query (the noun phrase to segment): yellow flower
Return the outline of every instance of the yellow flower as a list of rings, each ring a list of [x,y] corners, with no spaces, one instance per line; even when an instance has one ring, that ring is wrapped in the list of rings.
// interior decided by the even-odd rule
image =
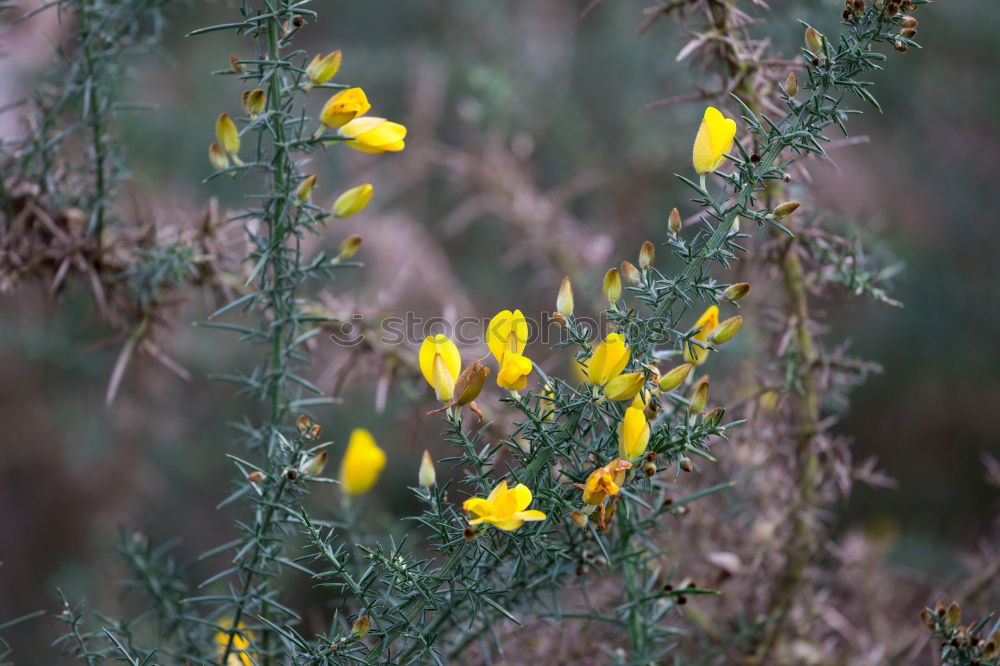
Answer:
[[[423,375],[427,381],[435,390],[437,399],[442,402],[450,401],[454,393],[455,383],[461,370],[461,359],[459,351],[453,342],[446,336],[442,334],[426,337],[421,346],[419,354],[419,364]]]
[[[603,386],[611,379],[621,374],[630,359],[630,349],[625,343],[624,337],[617,333],[611,333],[599,344],[589,361],[587,369],[589,381],[594,385]]]
[[[533,370],[533,364],[531,360],[524,356],[513,352],[508,352],[504,355],[497,378],[497,385],[511,391],[518,391],[525,388],[527,381],[527,375]]]
[[[340,91],[328,99],[323,108],[320,115],[320,120],[323,125],[333,128],[340,128],[368,111],[371,107],[365,94],[361,88],[350,88]]]
[[[368,204],[372,198],[373,194],[373,186],[370,184],[362,184],[346,191],[339,195],[333,204],[332,211],[335,216],[342,218],[354,215],[362,211]]]
[[[503,310],[491,319],[488,325],[486,334],[487,338],[486,342],[497,363],[502,366],[504,356],[508,351],[520,355],[524,351],[528,336],[528,326],[524,316],[520,310],[511,311]]]
[[[538,521],[546,519],[546,514],[537,510],[526,510],[532,500],[532,493],[525,485],[519,484],[513,488],[508,489],[506,481],[501,481],[492,491],[486,499],[480,498],[469,498],[463,504],[463,509],[473,516],[470,525],[488,523],[502,530],[509,531],[519,528],[527,521]]]
[[[324,56],[317,54],[306,68],[306,77],[308,81],[305,87],[307,90],[315,85],[319,85],[325,83],[335,76],[340,67],[342,59],[342,53],[339,49]]]
[[[604,502],[607,496],[617,495],[624,480],[626,471],[632,467],[630,462],[617,458],[605,466],[600,468],[591,473],[582,488],[584,503],[591,505],[598,505]]]
[[[245,629],[245,625],[241,621],[232,635],[231,649],[225,666],[252,666],[257,663],[255,653],[248,651],[254,639],[254,635],[252,631]],[[220,657],[225,653],[230,643],[230,631],[233,627],[231,620],[224,620],[219,624],[226,630],[216,632],[213,637]]]
[[[704,343],[706,342],[709,335],[719,324],[719,311],[717,305],[713,305],[707,308],[695,324],[693,328],[699,328],[698,332],[691,336],[691,339]],[[689,343],[685,343],[684,356],[686,361],[695,365],[701,365],[707,358],[709,350]]]
[[[701,174],[713,172],[721,166],[724,154],[731,150],[737,129],[735,121],[724,117],[715,107],[708,107],[705,112],[696,137],[693,148],[693,164],[696,171]]]
[[[650,436],[650,429],[642,408],[630,406],[626,409],[624,417],[619,427],[619,456],[627,460],[633,460],[639,457],[645,452]]]
[[[238,152],[240,147],[240,140],[238,135],[238,131],[231,117],[227,114],[223,113],[217,118],[215,130],[218,144],[225,153],[231,158],[236,158]]]
[[[368,116],[352,120],[343,125],[338,131],[340,135],[352,140],[346,142],[348,146],[361,152],[375,154],[400,151],[404,149],[405,145],[404,141],[407,131],[403,125],[380,118]]]
[[[620,401],[629,400],[635,397],[645,384],[645,374],[640,372],[635,373],[621,374],[608,381],[605,387],[604,394],[607,399],[614,401]]]
[[[360,495],[369,491],[378,479],[386,463],[386,452],[379,447],[371,433],[367,429],[360,428],[354,430],[351,434],[345,455],[342,461],[340,472],[340,481],[346,493],[350,495]]]

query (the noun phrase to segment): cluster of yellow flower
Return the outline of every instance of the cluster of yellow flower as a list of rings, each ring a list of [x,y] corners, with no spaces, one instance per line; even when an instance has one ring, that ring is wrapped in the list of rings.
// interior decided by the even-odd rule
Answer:
[[[710,346],[721,344],[735,336],[743,322],[741,316],[733,317],[720,324],[718,306],[712,305],[700,316],[684,349],[684,363],[663,374],[652,364],[632,372],[624,372],[633,357],[624,335],[612,331],[597,345],[589,359],[581,363],[595,400],[631,401],[618,425],[618,457],[593,471],[583,484],[574,484],[582,491],[583,509],[572,516],[575,523],[582,526],[596,509],[602,530],[613,511],[621,487],[635,462],[646,456],[650,437],[650,422],[658,409],[652,397],[678,389],[687,379],[693,367],[706,362]],[[418,351],[421,372],[443,407],[428,414],[468,405],[483,418],[475,403],[491,370],[475,361],[463,371],[461,355],[455,343],[444,334],[427,336]],[[502,310],[488,322],[485,342],[497,364],[497,385],[518,398],[534,366],[524,352],[528,337],[528,325],[522,311]],[[528,521],[545,520],[544,512],[528,509],[532,501],[532,491],[521,483],[510,489],[504,479],[484,498],[470,497],[462,506],[471,516],[470,525],[490,524],[502,530],[515,530]],[[386,456],[366,430],[354,431],[341,468],[341,479],[345,492],[354,495],[364,493],[372,487],[385,464]],[[717,169],[734,142],[736,123],[710,107],[706,111],[694,143],[693,165],[703,175]],[[351,119],[369,109],[361,89],[348,89],[330,99],[321,118],[326,126],[355,122]],[[573,316],[574,302],[571,280],[564,278],[557,297],[557,320],[564,323]],[[621,281],[617,269],[610,270],[602,287],[612,306],[621,298]],[[708,383],[702,378],[691,393],[691,412],[699,414],[707,400]],[[425,451],[419,478],[423,486],[434,484],[433,462]],[[646,242],[640,254],[640,265],[647,269],[652,262],[653,246]],[[541,395],[551,401],[554,391],[546,384]],[[554,409],[545,414],[547,419],[554,418]]]
[[[335,129],[348,146],[360,152],[375,154],[402,151],[405,146],[406,126],[380,117],[364,116],[372,108],[362,88],[353,87],[339,91],[328,99],[320,114],[321,125],[312,138],[319,141],[326,128]],[[209,161],[219,171],[244,164],[238,155],[240,148],[240,133],[231,117],[223,112],[217,119],[215,129],[217,141],[209,146]],[[342,52],[338,49],[324,56],[316,55],[305,70],[305,80],[301,88],[307,91],[332,79],[340,69]],[[367,206],[373,195],[373,185],[366,183],[349,189],[338,196],[332,207],[331,214],[342,218],[357,214]],[[268,96],[262,88],[243,92],[242,107],[252,121],[264,111]],[[296,200],[299,205],[309,200],[315,180],[315,175],[304,178],[296,192]],[[231,60],[232,67],[240,75],[246,70],[235,55]]]

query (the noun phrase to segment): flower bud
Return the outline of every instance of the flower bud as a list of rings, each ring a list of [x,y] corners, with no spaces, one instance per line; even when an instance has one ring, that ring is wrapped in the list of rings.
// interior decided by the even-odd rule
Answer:
[[[338,257],[343,260],[347,260],[354,256],[360,247],[362,240],[360,235],[355,234],[348,237],[340,245]]]
[[[794,72],[790,72],[787,77],[785,83],[785,87],[786,93],[789,98],[795,97],[798,91],[798,86],[797,79]]]
[[[959,623],[961,619],[961,609],[957,601],[953,601],[948,607],[944,619],[945,624],[950,628],[956,627]]]
[[[689,395],[689,412],[693,415],[700,414],[706,406],[709,393],[709,380],[706,375],[696,382]]]
[[[231,157],[237,155],[240,147],[240,141],[237,129],[231,118],[228,114],[223,113],[217,118],[215,130],[218,144],[227,155]]]
[[[692,472],[694,468],[692,462],[689,457],[684,456],[679,461],[679,466],[682,471],[687,472]]]
[[[920,617],[921,623],[925,625],[928,628],[932,630],[936,628],[936,622],[932,613],[926,608],[923,608],[920,613]]]
[[[264,473],[258,470],[255,470],[247,475],[247,481],[254,484],[262,482],[266,477]]]
[[[777,206],[773,212],[774,219],[782,219],[791,214],[800,207],[800,203],[797,201],[787,201]]]
[[[743,320],[742,316],[738,315],[724,321],[710,333],[708,340],[710,344],[716,345],[720,345],[725,343],[732,339],[738,333],[742,326]]]
[[[903,28],[915,29],[918,25],[918,20],[911,16],[906,16],[901,18],[900,22],[900,26]]]
[[[749,293],[750,289],[750,284],[745,282],[733,284],[725,290],[724,295],[725,298],[731,301],[736,301],[741,299]]]
[[[649,240],[643,242],[639,254],[639,267],[644,270],[648,269],[653,265],[655,258],[655,245]]]
[[[263,89],[258,88],[251,91],[244,91],[241,101],[244,111],[252,118],[256,117],[264,110],[266,103],[266,94]]]
[[[418,482],[420,487],[430,487],[436,483],[436,472],[433,460],[429,453],[426,449],[423,453],[418,473]]]
[[[808,26],[805,32],[804,38],[807,49],[816,55],[823,55],[823,43],[824,39],[823,35],[810,26]]]
[[[645,377],[644,373],[638,372],[619,375],[611,379],[605,386],[604,394],[607,399],[614,401],[621,401],[634,399],[645,384]]]
[[[321,426],[318,424],[313,424],[311,427],[307,436],[310,439],[314,440],[319,438],[321,431]]]
[[[316,181],[317,176],[314,174],[303,179],[297,188],[295,193],[296,201],[300,204],[307,202],[310,197]]]
[[[657,466],[655,462],[651,461],[646,461],[642,466],[642,472],[646,478],[650,478],[657,473]]]
[[[299,470],[304,476],[313,477],[319,476],[324,468],[327,461],[328,453],[325,449],[300,466]]]
[[[908,39],[912,39],[916,37],[917,30],[913,28],[903,28],[900,33],[902,37],[904,37]]]
[[[208,156],[212,167],[218,171],[226,169],[231,165],[228,157],[221,147],[216,143],[212,143],[209,147]]]
[[[310,426],[311,428],[312,423],[308,416],[304,415],[305,414],[299,416],[296,420],[296,427],[300,435],[304,436],[308,433]]]
[[[475,540],[479,536],[480,532],[475,526],[471,525],[466,525],[463,531],[463,537],[465,540],[470,542]]]
[[[556,312],[551,315],[551,319],[553,323],[560,327],[565,327],[568,323],[566,317],[560,312]]]
[[[573,293],[570,278],[567,276],[563,278],[557,297],[556,306],[557,312],[568,318],[573,315],[574,305]]]
[[[693,366],[691,363],[686,363],[676,367],[664,374],[659,383],[659,387],[662,392],[668,392],[673,390],[682,384],[688,376]]]
[[[370,184],[363,184],[350,189],[342,193],[335,201],[333,205],[332,212],[336,217],[348,217],[356,214],[360,212],[367,206],[371,199],[373,194],[373,186]]]
[[[622,283],[618,269],[614,268],[608,270],[603,281],[603,291],[609,302],[613,305],[621,298]]]
[[[370,621],[368,615],[363,615],[354,622],[352,626],[351,633],[360,638],[366,636],[370,629]]]
[[[725,410],[721,407],[717,407],[704,414],[703,421],[713,426],[717,425],[724,415]]]
[[[627,261],[623,261],[620,267],[620,274],[625,280],[634,285],[637,285],[641,283],[641,275],[635,265]]]
[[[231,70],[236,74],[240,75],[245,73],[245,66],[239,63],[240,57],[232,53],[229,57],[229,62]]]
[[[583,529],[587,527],[589,520],[588,516],[584,513],[579,511],[573,511],[570,515],[572,523],[579,528]]]
[[[668,229],[671,234],[676,235],[681,228],[681,218],[678,210],[675,206],[671,211],[668,218]]]
[[[339,49],[324,56],[316,54],[306,69],[306,77],[308,81],[305,87],[307,90],[315,85],[319,85],[325,83],[335,76],[340,67],[342,59],[342,53]]]

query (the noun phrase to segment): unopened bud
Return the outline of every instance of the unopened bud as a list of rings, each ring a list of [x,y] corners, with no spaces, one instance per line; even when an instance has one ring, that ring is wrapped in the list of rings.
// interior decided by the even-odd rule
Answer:
[[[936,629],[936,622],[932,613],[926,608],[923,608],[920,613],[920,617],[921,623],[925,625],[928,629]]]
[[[639,267],[644,270],[648,269],[654,264],[655,258],[655,245],[649,240],[643,242],[639,254]]]
[[[939,617],[943,618],[947,612],[947,608],[941,599],[936,603],[934,608],[935,612]]]
[[[894,44],[895,50],[900,53],[905,53],[908,49],[908,45],[904,42],[900,40],[896,40]]]
[[[743,320],[741,314],[727,319],[717,326],[710,334],[708,338],[709,343],[715,345],[720,345],[725,343],[732,339],[738,333],[742,326]]]
[[[230,166],[229,158],[221,147],[216,143],[212,143],[209,147],[208,156],[212,167],[218,171],[226,169]]]
[[[570,513],[571,520],[576,527],[583,529],[587,527],[589,520],[588,516],[584,513],[579,511],[574,511]]]
[[[628,261],[623,261],[620,267],[620,275],[628,282],[634,285],[637,285],[641,283],[641,275],[637,267]]]
[[[352,626],[351,633],[360,638],[366,636],[370,629],[370,621],[368,615],[363,615],[354,622]]]
[[[242,106],[244,110],[252,119],[261,113],[265,107],[266,103],[266,94],[263,89],[258,88],[251,91],[244,91],[241,98]]]
[[[241,74],[245,73],[245,66],[239,63],[240,57],[234,54],[230,54],[229,59],[230,68],[237,74]]]
[[[300,475],[299,471],[294,468],[289,468],[285,470],[284,475],[289,481],[294,481],[298,479]]]
[[[788,201],[778,205],[774,210],[773,215],[775,219],[782,219],[793,213],[795,211],[800,207],[800,203],[797,201]]]
[[[321,433],[321,426],[318,424],[313,424],[309,431],[307,437],[313,440],[318,439]]]
[[[266,477],[264,473],[258,470],[255,470],[247,475],[247,480],[251,483],[259,483],[263,481]]]
[[[657,466],[655,462],[651,462],[647,461],[642,466],[642,472],[646,478],[650,478],[657,473]]]
[[[694,468],[691,460],[687,457],[682,457],[679,461],[679,466],[682,471],[687,472],[692,472]]]
[[[681,218],[678,210],[675,206],[671,211],[668,218],[668,229],[671,234],[676,234],[681,228]]]
[[[733,284],[724,291],[724,296],[727,300],[734,301],[738,301],[747,295],[750,290],[750,284],[745,282]]]
[[[311,426],[311,421],[308,416],[303,414],[299,416],[296,420],[296,427],[300,435],[306,435],[309,430]]]
[[[717,407],[704,414],[703,421],[709,425],[714,427],[720,422],[724,415],[725,411],[723,407]]]
[[[308,201],[317,179],[317,175],[313,174],[303,179],[297,188],[295,193],[296,201],[300,204]]]
[[[338,255],[340,259],[345,260],[349,259],[354,256],[360,247],[362,240],[361,235],[354,234],[345,239],[340,246]]]
[[[793,97],[797,94],[798,90],[798,84],[797,79],[794,72],[790,72],[787,77],[785,83],[785,87],[786,93],[789,98]]]
[[[688,376],[693,366],[689,362],[676,367],[664,374],[659,383],[659,387],[661,391],[666,392],[672,391],[683,383]]]
[[[900,33],[902,37],[909,39],[913,39],[917,34],[917,30],[913,28],[903,28]]]
[[[1000,636],[998,636],[999,632],[995,632],[991,638],[987,641],[982,650],[982,654],[984,658],[991,659],[1000,654]]]
[[[696,382],[689,395],[689,412],[693,415],[700,414],[706,406],[709,393],[709,380],[706,375]]]
[[[479,535],[479,530],[474,526],[470,525],[466,525],[463,531],[463,538],[467,541],[472,541],[476,539]]]
[[[805,31],[804,39],[807,49],[816,55],[823,55],[823,42],[824,38],[821,33],[820,33],[810,26]]]
[[[311,477],[316,477],[320,475],[325,466],[328,456],[327,450],[323,450],[300,466],[299,470],[304,476]]]
[[[436,483],[436,472],[433,460],[429,453],[426,449],[423,453],[418,473],[418,482],[420,487],[430,487]]]
[[[900,23],[901,28],[907,28],[914,29],[918,27],[918,22],[916,18],[912,16],[906,16],[901,18]]]
[[[636,372],[636,373],[621,374],[608,381],[604,390],[604,394],[607,399],[614,401],[618,401],[631,400],[637,396],[639,392],[645,384],[645,373]]]
[[[946,626],[953,628],[957,626],[961,619],[961,609],[957,601],[953,601],[948,607],[944,619]]]
[[[620,275],[618,269],[614,268],[608,270],[603,281],[603,291],[610,304],[615,304],[621,297],[622,284]]]
[[[852,0],[851,4],[854,13],[858,15],[862,14],[865,9],[865,4],[864,0]]]
[[[892,1],[894,2],[888,2],[885,6],[884,11],[887,17],[892,17],[899,13],[900,9],[900,3]]]
[[[574,307],[574,298],[570,278],[567,276],[562,280],[557,297],[556,306],[557,312],[568,318],[573,315]]]
[[[561,312],[556,312],[551,315],[552,322],[561,327],[565,327],[568,323],[566,318]]]
[[[317,54],[306,68],[306,77],[308,81],[306,85],[306,90],[313,86],[325,83],[335,76],[340,67],[342,59],[342,53],[339,49],[324,56]]]
[[[371,200],[373,195],[373,186],[370,184],[363,184],[343,192],[335,201],[332,208],[332,213],[337,217],[348,217],[356,214],[362,211],[368,204]]]

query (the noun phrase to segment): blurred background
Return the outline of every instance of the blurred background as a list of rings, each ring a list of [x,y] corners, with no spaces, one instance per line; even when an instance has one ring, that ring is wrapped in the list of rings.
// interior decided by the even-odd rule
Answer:
[[[390,158],[333,151],[315,156],[316,203],[328,206],[341,190],[366,181],[375,184],[375,201],[361,216],[329,223],[316,246],[334,250],[347,234],[361,233],[365,267],[321,288],[318,299],[340,318],[363,312],[365,326],[410,311],[421,317],[485,317],[516,306],[532,318],[552,309],[562,275],[572,275],[580,313],[596,315],[601,307],[600,280],[607,268],[635,256],[642,241],[663,239],[669,209],[695,212],[673,173],[688,173],[691,143],[704,103],[657,106],[656,101],[690,92],[699,75],[675,57],[689,37],[670,19],[639,33],[649,2],[602,2],[580,17],[589,2],[513,0],[322,2],[320,20],[305,27],[297,43],[311,53],[342,49],[345,59],[337,81],[363,85],[376,113],[408,126],[407,150]],[[853,135],[872,138],[835,149],[836,168],[816,166],[809,204],[832,215],[857,219],[867,246],[888,264],[902,264],[890,294],[904,304],[896,309],[864,297],[821,303],[830,325],[821,338],[885,369],[858,389],[833,430],[851,439],[855,459],[874,457],[895,488],[858,486],[830,517],[839,533],[873,528],[892,534],[888,562],[948,584],[968,554],[996,535],[1000,441],[1000,326],[996,173],[1000,172],[1000,80],[993,71],[1000,53],[1000,4],[985,0],[934,3],[920,10],[920,48],[892,58],[875,89],[885,111],[854,118]],[[219,304],[197,295],[179,302],[160,346],[191,375],[187,382],[147,356],[131,363],[113,406],[104,407],[105,392],[121,343],[96,317],[87,290],[71,285],[54,298],[44,285],[23,284],[0,299],[0,617],[56,607],[56,588],[103,610],[117,607],[120,567],[113,555],[118,530],[142,530],[157,542],[177,538],[177,557],[188,558],[230,537],[239,508],[217,509],[233,471],[223,454],[236,448],[232,423],[253,406],[210,375],[249,368],[261,352],[223,333],[193,327]],[[239,82],[209,74],[227,67],[231,52],[250,58],[249,44],[226,33],[185,38],[197,26],[232,20],[233,3],[176,3],[162,54],[142,59],[124,98],[154,105],[154,110],[123,115],[118,129],[132,174],[119,203],[143,220],[197,222],[212,196],[223,211],[238,211],[257,183],[225,179],[204,182],[215,115],[239,110]],[[344,349],[320,336],[310,377],[341,403],[314,411],[337,460],[352,427],[367,426],[393,455],[373,501],[399,513],[409,510],[420,451],[446,455],[427,389],[406,371],[420,338],[402,349]],[[2,105],[27,94],[44,71],[65,26],[43,14],[3,33]],[[799,18],[835,33],[842,2],[772,2],[766,32],[786,54],[799,48]],[[54,663],[30,656],[54,638],[56,627],[40,621],[9,637],[20,663]],[[569,356],[536,345],[530,350],[546,370],[567,373]],[[9,111],[0,124],[7,137],[20,131]],[[336,501],[333,491],[318,491],[313,505]],[[732,355],[751,351],[752,334]],[[308,595],[308,581],[289,581]]]

